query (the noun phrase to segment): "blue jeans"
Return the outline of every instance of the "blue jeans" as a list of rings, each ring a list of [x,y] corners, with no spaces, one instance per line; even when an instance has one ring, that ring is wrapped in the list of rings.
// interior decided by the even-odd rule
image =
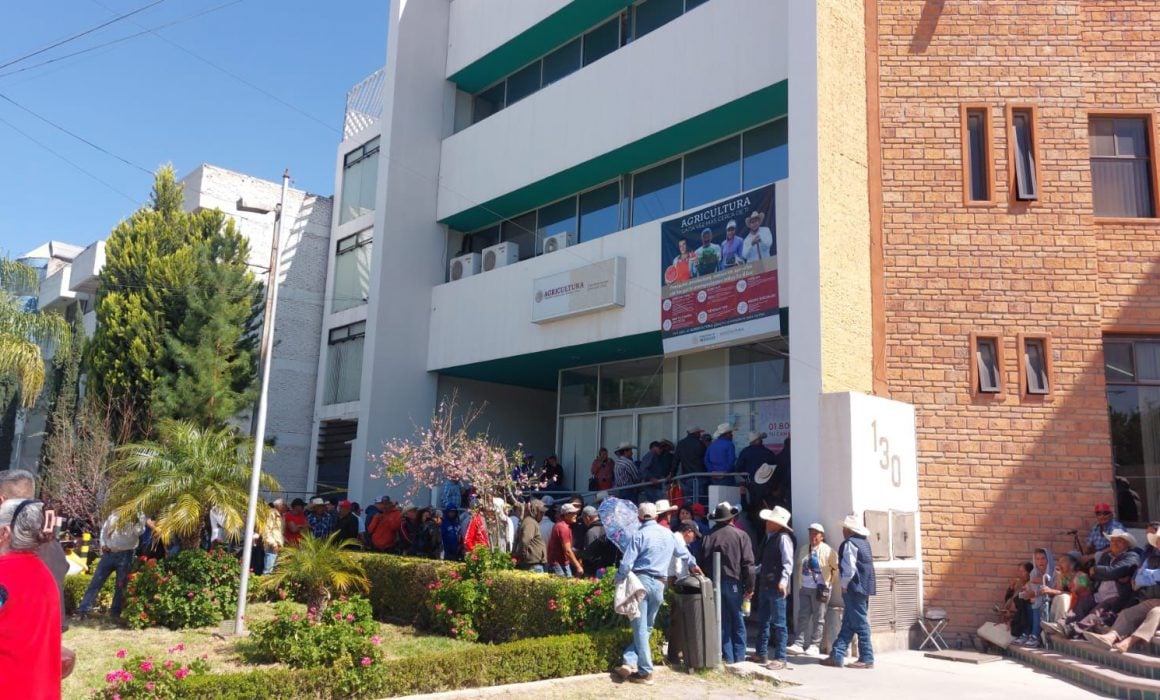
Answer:
[[[276,561],[278,557],[278,552],[269,551],[264,553],[264,573],[268,575],[273,572]]]
[[[724,663],[732,663],[744,661],[746,654],[746,633],[745,620],[741,611],[741,606],[744,592],[741,582],[737,579],[723,575],[721,584],[722,612],[722,651]]]
[[[639,493],[640,501],[638,502],[648,502],[653,503],[665,497],[665,492],[662,486],[655,486],[648,485],[641,488]]]
[[[872,664],[874,660],[871,642],[871,633],[868,618],[869,596],[847,590],[842,594],[845,607],[840,631],[833,644],[831,655],[836,662],[841,665],[854,635],[858,634],[859,644],[859,661],[868,664]]]
[[[757,622],[759,626],[759,634],[755,650],[758,657],[771,657],[776,660],[786,660],[787,623],[786,616],[786,599],[773,584],[764,584],[759,594]],[[774,647],[772,655],[768,653],[771,626],[774,632]]]
[[[630,622],[632,633],[632,640],[623,653],[623,664],[637,667],[639,675],[650,675],[653,671],[653,664],[651,656],[650,640],[657,614],[663,600],[663,584],[657,579],[647,575],[638,575],[647,595],[640,599],[639,608],[641,614]]]
[[[534,573],[538,573],[541,574],[545,573],[544,565],[536,564],[531,566],[529,570]]]
[[[112,617],[119,617],[123,606],[124,590],[133,560],[134,550],[103,554],[98,560],[93,577],[77,609],[79,613],[90,613],[101,589],[111,574],[116,574],[114,594],[109,612]]]
[[[554,563],[549,565],[549,573],[558,576],[570,578],[572,577],[572,573],[569,562],[562,565]]]

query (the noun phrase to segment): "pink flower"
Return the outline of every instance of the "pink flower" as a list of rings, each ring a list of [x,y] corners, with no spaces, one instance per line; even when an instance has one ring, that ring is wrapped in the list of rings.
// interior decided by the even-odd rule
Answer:
[[[174,662],[172,660],[168,660],[163,663],[165,669],[170,669],[174,666]]]
[[[122,649],[119,649],[115,654],[117,658],[125,658],[126,654],[126,650]]]
[[[601,588],[600,590],[599,588],[593,591],[594,596],[595,595],[598,596],[602,594]]]
[[[290,619],[292,622],[297,621],[298,621],[299,617],[300,616],[296,613],[295,613],[291,615]]]
[[[189,669],[185,667],[181,667],[176,671],[174,673],[176,679],[181,680],[189,675]]]
[[[119,672],[108,672],[105,677],[107,683],[112,684],[116,683],[119,679]]]
[[[557,606],[556,601],[553,599],[549,601],[548,606],[549,610],[556,610]]]
[[[121,696],[119,694],[115,694],[112,696],[112,700],[121,700]]]
[[[153,682],[150,682],[145,685],[147,691],[153,691],[155,686]]]
[[[151,661],[143,661],[140,665],[141,671],[145,672],[149,672],[153,670],[154,666]]]
[[[365,656],[360,660],[360,664],[364,667],[371,665],[372,661],[370,657],[365,657]]]
[[[373,636],[372,636],[370,640],[372,644],[376,645],[380,645],[381,643],[381,638],[377,635]]]
[[[355,621],[355,617],[351,614],[347,614],[346,617],[346,621],[351,622]]]

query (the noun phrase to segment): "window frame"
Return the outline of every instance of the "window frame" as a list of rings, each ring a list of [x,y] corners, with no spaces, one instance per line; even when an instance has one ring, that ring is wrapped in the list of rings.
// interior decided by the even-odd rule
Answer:
[[[1040,173],[1038,114],[1035,105],[1011,104],[1006,106],[1006,116],[1005,123],[1008,142],[1008,156],[1007,160],[1009,179],[1008,191],[1010,203],[1016,205],[1027,205],[1041,200],[1042,190],[1042,181]],[[1025,198],[1020,196],[1018,177],[1019,146],[1015,128],[1015,118],[1017,114],[1026,115],[1029,123],[1029,145],[1032,164],[1030,175],[1032,179],[1033,192],[1031,196]]]
[[[997,400],[1005,398],[1006,394],[1005,366],[1002,335],[995,332],[971,332],[969,338],[969,374],[971,393],[971,397],[990,397]],[[980,341],[990,341],[994,343],[997,390],[993,391],[981,389],[980,378],[978,363],[978,349]]]
[[[1152,217],[1111,217],[1094,215],[1094,182],[1091,182],[1093,223],[1119,223],[1138,224],[1145,223],[1160,224],[1160,164],[1157,157],[1157,145],[1160,141],[1157,136],[1157,120],[1154,112],[1137,109],[1102,108],[1087,111],[1087,123],[1089,127],[1092,119],[1125,119],[1135,118],[1144,119],[1151,179]],[[1089,178],[1091,177],[1090,162],[1090,135],[1089,138]]]
[[[1049,333],[1019,333],[1017,337],[1019,381],[1021,398],[1049,399],[1053,396],[1055,389],[1053,366],[1052,339]],[[1046,384],[1046,391],[1031,391],[1028,381],[1028,371],[1026,355],[1026,350],[1028,342],[1039,342],[1043,355],[1044,377]]]
[[[965,206],[991,206],[995,203],[994,150],[991,105],[979,103],[965,103],[960,106],[960,136],[961,146],[963,202]],[[984,180],[987,190],[986,199],[972,199],[971,156],[969,121],[971,114],[982,111],[984,120]]]

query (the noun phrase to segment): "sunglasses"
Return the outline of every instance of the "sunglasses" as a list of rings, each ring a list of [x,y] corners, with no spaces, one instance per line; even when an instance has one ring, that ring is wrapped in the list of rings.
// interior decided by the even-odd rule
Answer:
[[[1113,513],[1110,511],[1097,511],[1094,513],[1098,516],[1111,516]]]

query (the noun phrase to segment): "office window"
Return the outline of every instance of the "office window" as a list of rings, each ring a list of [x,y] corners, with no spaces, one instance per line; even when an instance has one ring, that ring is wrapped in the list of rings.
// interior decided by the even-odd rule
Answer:
[[[477,123],[504,108],[507,81],[501,81],[495,85],[475,95],[473,102],[472,123]]]
[[[583,65],[586,66],[618,49],[621,45],[622,28],[622,19],[618,17],[597,27],[583,36]]]
[[[971,371],[972,393],[1002,394],[1002,372],[1001,339],[997,336],[971,334],[971,352],[972,356]]]
[[[341,201],[340,224],[374,211],[378,167],[379,137],[375,137],[363,145],[348,153],[344,159],[344,164]]]
[[[680,16],[684,10],[684,0],[646,0],[634,7],[634,38],[639,39],[654,30]]]
[[[992,199],[993,181],[989,119],[989,107],[966,107],[962,113],[962,126],[965,202],[988,202]]]
[[[681,211],[681,187],[682,159],[677,158],[633,176],[632,199],[632,225],[654,220]]]
[[[780,119],[773,122],[746,131],[742,136],[742,190],[750,190],[787,177],[788,170],[787,125],[786,119]]]
[[[1011,191],[1016,201],[1033,201],[1038,199],[1037,167],[1036,158],[1034,111],[1029,108],[1012,108],[1009,113],[1009,163],[1012,176]]]
[[[565,232],[578,233],[577,220],[577,197],[573,196],[541,208],[538,212],[537,219],[537,233],[540,241],[554,234]]]
[[[372,240],[373,233],[370,228],[354,235],[346,237],[338,241],[334,268],[334,281],[332,293],[332,312],[337,312],[367,303],[369,292],[371,264]]]
[[[590,241],[620,230],[620,183],[617,181],[580,194],[579,199],[579,241]]]
[[[1149,132],[1152,120],[1144,117],[1092,117],[1089,121],[1089,138],[1093,193],[1094,215],[1102,217],[1150,218],[1155,216],[1154,187]]]
[[[491,227],[474,232],[465,236],[465,242],[462,251],[456,255],[471,253],[481,253],[486,248],[495,245],[500,242],[500,226],[496,225]]]
[[[1051,345],[1049,336],[1026,336],[1021,334],[1018,339],[1018,344],[1021,350],[1020,383],[1023,393],[1030,395],[1050,395],[1052,386],[1051,373]]]
[[[365,334],[365,321],[332,329],[329,333],[327,353],[327,370],[323,401],[324,405],[357,401],[360,397],[361,372]]]
[[[582,38],[577,38],[548,55],[543,59],[542,84],[545,87],[563,78],[581,67],[581,52]]]
[[[541,74],[542,66],[541,61],[537,61],[511,75],[507,81],[507,89],[505,106],[510,106],[539,90],[541,86]]]
[[[684,196],[680,209],[685,209],[735,194],[741,190],[740,138],[733,137],[692,152],[685,156],[684,173]]]
[[[1160,337],[1144,337],[1104,336],[1104,352],[1106,367],[1109,428],[1111,441],[1117,516],[1127,524],[1141,527],[1160,513]]]
[[[704,4],[708,0],[685,0],[685,12],[687,12],[698,6]]]
[[[526,260],[539,254],[539,240],[536,234],[536,212],[533,211],[514,218],[503,221],[500,226],[501,230],[501,241],[515,242],[519,247],[519,260]]]

